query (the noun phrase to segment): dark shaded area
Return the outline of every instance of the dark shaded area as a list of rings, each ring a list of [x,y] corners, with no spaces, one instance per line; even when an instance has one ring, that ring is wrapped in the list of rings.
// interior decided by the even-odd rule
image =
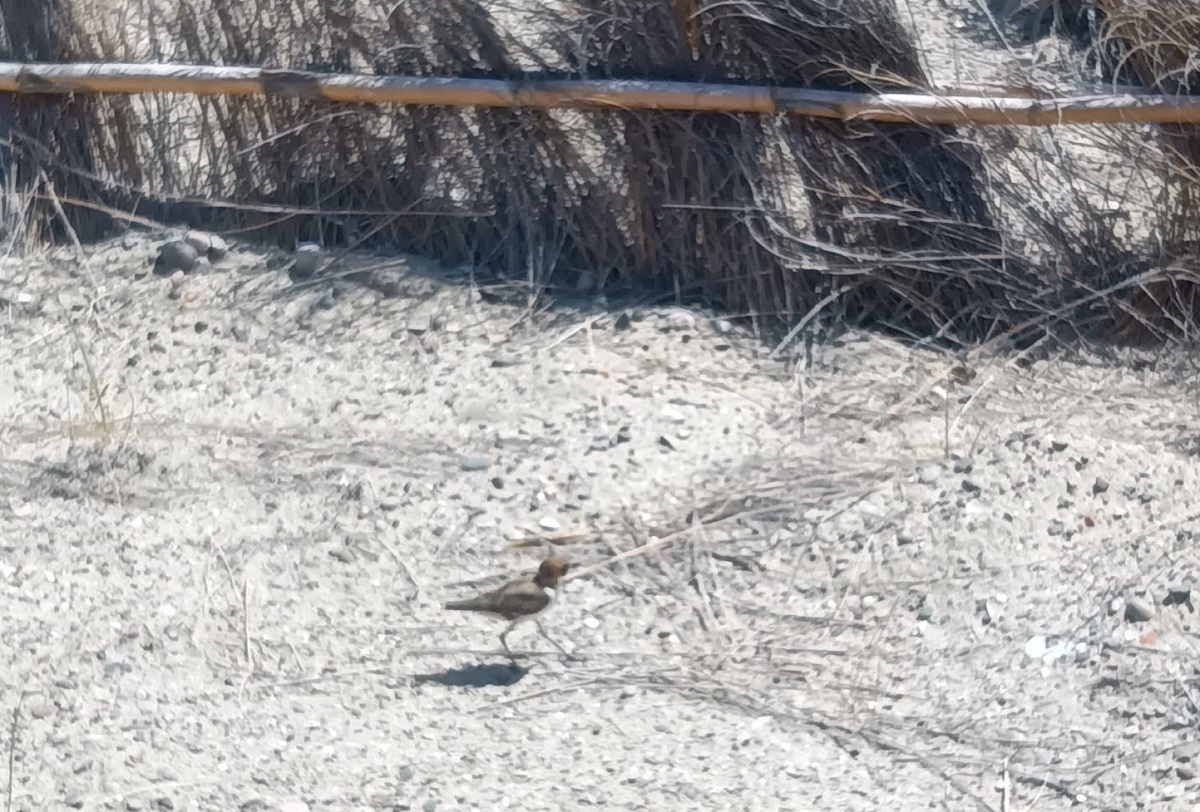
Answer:
[[[30,203],[27,214],[6,207],[0,224],[6,231],[25,231],[32,240],[62,240],[68,237],[67,223],[58,215],[59,207],[74,199],[101,199],[105,190],[94,180],[94,99],[84,96],[0,94],[0,189],[12,188]],[[74,58],[59,36],[59,30],[71,27],[69,0],[45,0],[33,4],[25,0],[0,0],[3,38],[0,42],[0,57],[6,61],[51,62]],[[79,239],[91,239],[103,235],[110,227],[110,219],[79,208],[72,210],[71,225]]]
[[[469,666],[428,674],[416,675],[415,680],[420,683],[430,682],[449,687],[507,687],[516,684],[529,673],[529,668],[518,665],[513,662]]]

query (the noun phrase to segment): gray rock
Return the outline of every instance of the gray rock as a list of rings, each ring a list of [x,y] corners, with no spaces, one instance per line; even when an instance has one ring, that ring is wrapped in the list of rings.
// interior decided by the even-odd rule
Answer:
[[[1051,536],[1058,536],[1062,535],[1064,528],[1063,523],[1059,520],[1055,519],[1050,521],[1047,528],[1047,533]]]
[[[423,812],[436,812],[439,806],[439,801],[435,799],[427,799],[422,806]]]
[[[318,269],[321,259],[321,251],[320,246],[314,243],[302,243],[297,248],[289,274],[294,279],[306,279],[311,277]]]
[[[586,453],[599,452],[607,451],[615,445],[614,441],[605,434],[594,437],[588,448]]]
[[[941,467],[937,465],[927,465],[918,467],[917,472],[918,481],[923,484],[933,485],[940,479],[941,473]]]
[[[229,247],[227,242],[221,237],[214,235],[210,235],[210,244],[206,252],[206,256],[210,263],[218,262],[228,254]]]
[[[957,474],[969,474],[973,469],[974,462],[972,457],[968,456],[963,457],[956,457],[953,463],[953,471]]]
[[[177,271],[188,273],[194,270],[199,264],[199,255],[194,246],[182,240],[177,240],[163,244],[154,262],[154,271],[156,275],[170,276]]]
[[[1168,586],[1168,593],[1166,597],[1163,601],[1163,605],[1168,606],[1186,606],[1192,612],[1196,611],[1190,595],[1191,589],[1191,583],[1180,583]]]
[[[1128,598],[1125,604],[1124,617],[1126,621],[1134,623],[1139,623],[1151,620],[1155,616],[1155,611],[1152,605],[1145,601],[1138,598]]]
[[[195,249],[198,254],[202,254],[207,252],[211,244],[212,237],[206,232],[196,230],[188,231],[184,237],[184,241]]]
[[[1098,495],[1107,492],[1110,486],[1108,481],[1101,477],[1097,477],[1092,487],[1092,491],[1093,495]]]
[[[961,486],[962,490],[968,493],[978,493],[982,490],[980,485],[970,479],[964,479]]]
[[[194,249],[198,255],[205,255],[210,262],[216,262],[225,257],[228,252],[228,243],[221,237],[201,231],[194,230],[188,232],[183,240]]]
[[[492,463],[488,457],[464,455],[459,457],[459,466],[462,471],[467,472],[476,472],[485,471],[490,468]]]
[[[164,810],[164,812],[173,812],[174,808],[174,803],[170,797],[163,796],[157,799],[156,804],[160,810]]]
[[[689,313],[683,310],[671,310],[663,316],[661,324],[661,329],[665,331],[680,331],[693,329],[695,326],[695,318]]]
[[[42,702],[32,705],[29,709],[30,716],[34,719],[44,719],[54,714],[56,709],[52,703]]]

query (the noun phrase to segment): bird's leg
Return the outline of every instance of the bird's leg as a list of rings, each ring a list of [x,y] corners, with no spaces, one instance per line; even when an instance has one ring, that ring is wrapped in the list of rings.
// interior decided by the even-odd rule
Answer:
[[[583,661],[582,657],[573,654],[569,652],[560,644],[547,634],[539,621],[535,619],[534,623],[541,636],[551,643],[558,651],[570,660],[579,661]]]
[[[516,624],[510,624],[500,636],[500,641],[505,652],[510,658],[514,658],[514,655],[507,643],[507,637],[513,630]]]

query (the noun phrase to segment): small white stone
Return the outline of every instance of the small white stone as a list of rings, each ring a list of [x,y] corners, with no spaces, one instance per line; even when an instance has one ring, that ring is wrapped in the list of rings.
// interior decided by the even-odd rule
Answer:
[[[554,517],[546,516],[539,519],[538,524],[541,529],[548,531],[555,531],[561,528],[560,524]]]
[[[587,616],[583,621],[583,625],[587,628],[592,630],[597,629],[601,625],[599,620],[593,616]]]
[[[681,423],[685,421],[685,416],[676,409],[668,405],[663,408],[661,413],[664,418],[673,423]]]

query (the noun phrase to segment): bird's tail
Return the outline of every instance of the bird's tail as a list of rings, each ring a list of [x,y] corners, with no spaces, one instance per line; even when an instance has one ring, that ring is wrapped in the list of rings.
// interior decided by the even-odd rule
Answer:
[[[486,604],[478,598],[449,602],[444,605],[445,610],[464,611],[481,611],[487,608]]]

